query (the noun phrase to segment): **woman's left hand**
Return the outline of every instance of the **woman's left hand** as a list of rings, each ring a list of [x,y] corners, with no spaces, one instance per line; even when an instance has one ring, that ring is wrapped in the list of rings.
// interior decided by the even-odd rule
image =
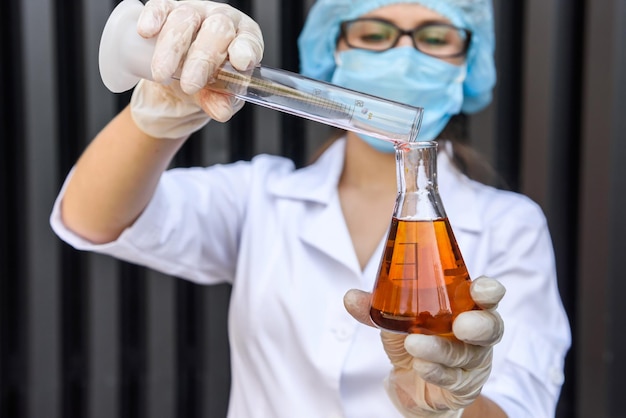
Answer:
[[[496,280],[484,277],[480,277],[473,281],[471,287],[472,298],[483,309],[461,313],[453,322],[453,332],[456,339],[418,334],[404,335],[381,331],[381,337],[384,348],[394,367],[386,381],[386,389],[391,399],[398,409],[407,417],[457,417],[462,414],[462,410],[474,401],[479,395],[490,374],[492,357],[492,347],[501,339],[504,329],[504,324],[496,309],[505,292],[504,286]],[[369,316],[370,294],[359,290],[350,290],[344,297],[345,306],[349,313],[359,321],[367,325],[374,326]]]

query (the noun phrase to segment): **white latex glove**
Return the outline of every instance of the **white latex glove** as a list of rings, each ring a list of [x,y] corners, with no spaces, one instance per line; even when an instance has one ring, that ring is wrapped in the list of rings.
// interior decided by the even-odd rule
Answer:
[[[142,80],[135,88],[131,101],[131,112],[134,120],[141,130],[154,137],[175,139],[185,137],[204,126],[211,118],[223,122],[229,120],[243,105],[242,101],[231,96],[211,91],[203,88],[212,78],[217,69],[228,59],[234,68],[241,71],[249,70],[261,61],[264,45],[260,28],[250,17],[226,4],[202,0],[177,1],[171,0],[150,0],[142,10],[137,26],[137,31],[144,39],[158,36],[151,64],[153,81]],[[171,77],[180,71],[180,81],[172,81]]]
[[[385,387],[393,403],[405,417],[429,417],[436,418],[461,417],[464,408],[473,402],[479,395],[483,386],[490,374],[492,357],[492,347],[501,339],[504,329],[504,323],[495,309],[505,292],[504,286],[494,279],[480,277],[473,281],[470,289],[472,298],[483,309],[461,313],[453,322],[453,333],[457,339],[417,334],[407,335],[381,331],[381,337],[385,350],[393,365],[393,369],[385,382]],[[369,317],[370,293],[351,289],[344,297],[345,306],[349,313],[362,323],[373,326]]]

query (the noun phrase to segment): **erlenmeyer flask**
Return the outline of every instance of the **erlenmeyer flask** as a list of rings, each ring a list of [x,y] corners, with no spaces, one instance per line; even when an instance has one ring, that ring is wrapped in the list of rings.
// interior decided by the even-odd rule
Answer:
[[[381,328],[395,332],[440,335],[452,335],[452,322],[459,313],[477,308],[470,295],[469,289],[471,281],[438,192],[436,172],[437,143],[428,141],[396,144],[396,157],[398,194],[387,241],[372,296],[370,315],[374,323]]]

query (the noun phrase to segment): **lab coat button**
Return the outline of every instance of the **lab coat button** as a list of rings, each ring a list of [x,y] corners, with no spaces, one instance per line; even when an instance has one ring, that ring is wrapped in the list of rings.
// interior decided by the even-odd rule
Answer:
[[[350,329],[344,326],[333,327],[332,331],[335,336],[336,339],[340,341],[345,341],[350,339],[352,335],[352,333]]]

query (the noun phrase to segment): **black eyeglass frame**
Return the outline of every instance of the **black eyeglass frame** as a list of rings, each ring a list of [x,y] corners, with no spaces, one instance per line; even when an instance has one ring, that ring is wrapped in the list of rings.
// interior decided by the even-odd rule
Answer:
[[[377,18],[358,18],[341,22],[339,39],[343,39],[349,47],[357,49],[365,49],[374,52],[383,52],[393,48],[397,45],[401,37],[407,35],[410,37],[415,49],[425,54],[439,58],[455,58],[467,55],[467,53],[471,44],[472,36],[472,32],[468,29],[455,26],[450,24],[439,22],[429,22],[418,26],[410,30],[404,30],[392,22],[385,19]],[[436,55],[421,50],[417,45],[414,35],[417,31],[430,26],[443,26],[463,32],[465,35],[465,44],[463,50],[458,53],[447,55]],[[380,50],[370,49],[351,45],[347,37],[347,27],[356,22],[361,22],[364,21],[369,21],[382,23],[393,27],[398,31],[398,35],[392,44],[388,48]]]

